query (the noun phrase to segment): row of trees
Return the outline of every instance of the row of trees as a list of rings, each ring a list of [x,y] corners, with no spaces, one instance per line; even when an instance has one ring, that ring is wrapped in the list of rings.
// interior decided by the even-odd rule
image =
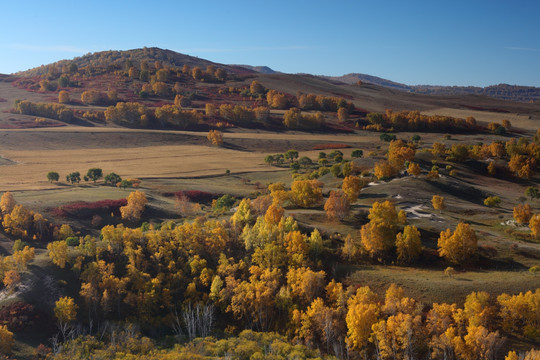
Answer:
[[[469,132],[477,129],[476,121],[472,116],[465,119],[436,115],[426,115],[422,114],[418,111],[407,111],[395,112],[388,110],[384,113],[368,113],[367,120],[369,124],[365,128],[368,130],[387,131],[385,130],[395,131],[411,131],[464,132]]]
[[[137,187],[140,183],[140,181],[136,179],[130,179],[124,180],[117,174],[113,172],[103,176],[103,172],[101,168],[90,168],[84,177],[84,181],[93,181],[95,185],[99,179],[104,178],[104,185],[116,186],[126,188],[134,185],[134,183]],[[66,175],[66,181],[72,184],[79,183],[81,180],[81,176],[80,172],[76,171]],[[55,182],[59,181],[60,176],[58,172],[51,171],[47,173],[47,180],[50,182]]]
[[[182,110],[178,107],[174,105],[164,105],[153,110],[139,103],[125,102],[118,102],[115,106],[111,106],[106,109],[104,113],[106,121],[121,124],[146,127],[159,124],[161,126],[172,126],[179,127],[184,129],[201,121],[204,115],[196,110]]]
[[[74,118],[74,114],[73,110],[68,108],[64,105],[51,103],[35,103],[30,101],[24,100],[16,100],[14,104],[14,108],[18,113],[27,115],[31,115],[55,119],[68,122],[72,121]]]

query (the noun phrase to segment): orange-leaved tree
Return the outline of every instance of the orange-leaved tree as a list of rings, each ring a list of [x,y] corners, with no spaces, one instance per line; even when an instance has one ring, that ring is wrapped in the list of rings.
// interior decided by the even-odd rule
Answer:
[[[349,210],[350,206],[349,201],[346,195],[343,191],[331,191],[329,197],[325,203],[324,209],[329,219],[338,220],[342,220],[347,214]]]
[[[527,224],[530,220],[532,216],[532,212],[531,207],[529,204],[518,204],[517,206],[513,208],[513,216],[516,222],[520,224]]]

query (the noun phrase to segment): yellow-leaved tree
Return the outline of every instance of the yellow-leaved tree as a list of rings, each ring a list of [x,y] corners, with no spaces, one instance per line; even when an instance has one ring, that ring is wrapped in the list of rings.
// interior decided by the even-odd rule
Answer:
[[[5,192],[0,199],[0,209],[2,213],[4,215],[12,212],[16,204],[16,203],[13,196],[11,192]]]
[[[448,229],[445,231],[441,232],[438,242],[438,249],[440,257],[444,257],[451,262],[457,264],[462,263],[476,254],[477,250],[477,238],[474,231],[470,225],[465,223],[460,222],[453,233]]]
[[[410,162],[408,167],[407,170],[408,173],[414,176],[419,176],[421,172],[421,170],[420,166],[416,163]]]
[[[433,195],[432,200],[432,205],[435,210],[440,210],[440,211],[444,210],[446,206],[445,207],[444,197],[437,195]]]
[[[129,221],[138,221],[140,218],[148,201],[144,192],[138,191],[130,193],[128,197],[126,206],[119,207],[121,213],[122,219],[125,219]]]
[[[4,355],[8,355],[11,353],[14,343],[13,334],[8,328],[6,325],[1,325],[0,328],[0,354]]]
[[[537,238],[540,236],[540,214],[533,214],[530,219],[529,222],[529,229],[530,227],[532,237]]]
[[[411,263],[419,257],[422,251],[422,246],[420,238],[420,233],[416,227],[408,225],[404,227],[403,232],[398,233],[396,237],[396,242],[397,258],[399,262],[404,263]]]
[[[63,336],[64,340],[66,340],[66,334],[70,327],[70,323],[76,319],[78,306],[75,303],[73,298],[69,297],[61,297],[55,304],[54,313],[56,318],[58,322],[58,326]]]
[[[374,202],[371,209],[368,218],[371,220],[360,229],[362,247],[372,256],[382,256],[394,246],[397,232],[399,226],[405,223],[406,219],[404,212],[398,213],[393,203],[389,201],[383,202]]]
[[[347,331],[347,343],[351,348],[360,352],[365,352],[368,341],[372,332],[372,326],[379,320],[380,312],[380,304],[377,300],[376,294],[373,293],[370,288],[366,286],[358,289],[356,294],[347,301],[348,308],[346,317]]]
[[[48,244],[47,246],[48,254],[53,263],[63,269],[68,261],[68,247],[66,241],[56,241]]]
[[[302,180],[294,181],[291,186],[291,197],[293,201],[297,206],[304,207],[310,207],[318,204],[322,202],[323,198],[322,193],[322,189],[323,183],[319,181],[314,179],[315,180]]]
[[[346,194],[348,199],[350,203],[354,203],[357,200],[363,185],[362,180],[357,176],[348,176],[344,178],[342,186],[342,191]]]

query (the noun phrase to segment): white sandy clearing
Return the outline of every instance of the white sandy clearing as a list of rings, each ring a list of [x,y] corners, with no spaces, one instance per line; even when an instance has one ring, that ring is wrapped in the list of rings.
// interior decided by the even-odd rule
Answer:
[[[432,221],[436,221],[438,217],[434,214],[425,212],[422,210],[426,207],[422,204],[418,204],[414,205],[409,203],[402,203],[404,204],[400,204],[400,207],[407,213],[409,218],[413,219],[424,218],[428,218],[432,220]]]

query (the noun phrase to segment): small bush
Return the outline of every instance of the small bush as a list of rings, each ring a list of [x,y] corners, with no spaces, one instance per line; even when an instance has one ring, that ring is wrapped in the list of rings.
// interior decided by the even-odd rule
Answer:
[[[384,133],[380,135],[380,140],[382,141],[389,142],[397,139],[397,138],[394,134],[390,134]]]
[[[65,240],[68,246],[78,246],[80,242],[79,241],[79,237],[73,236],[74,237],[69,237]]]
[[[236,199],[232,196],[228,194],[223,195],[223,196],[212,202],[212,207],[215,212],[224,212],[228,210],[233,206],[236,201]]]
[[[496,196],[490,196],[484,200],[484,205],[490,207],[497,207],[500,205],[501,201],[500,197]]]
[[[457,272],[456,271],[453,267],[448,267],[444,270],[444,274],[449,277],[453,277]]]

